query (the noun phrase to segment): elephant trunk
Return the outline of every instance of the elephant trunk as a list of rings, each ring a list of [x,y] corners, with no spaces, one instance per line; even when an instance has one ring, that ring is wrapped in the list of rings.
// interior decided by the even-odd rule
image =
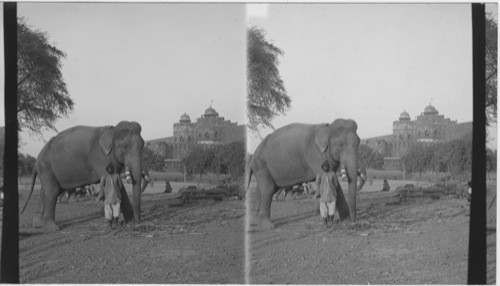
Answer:
[[[349,215],[353,222],[356,218],[356,202],[357,184],[358,168],[357,163],[357,159],[355,155],[347,155],[345,162],[345,167],[347,172],[348,188],[349,199],[348,203],[349,207]]]
[[[133,200],[132,206],[134,215],[134,219],[139,223],[141,216],[140,203],[141,205],[141,185],[142,175],[141,177],[142,171],[142,156],[138,155],[129,155],[127,159],[125,164],[130,170],[132,178]]]

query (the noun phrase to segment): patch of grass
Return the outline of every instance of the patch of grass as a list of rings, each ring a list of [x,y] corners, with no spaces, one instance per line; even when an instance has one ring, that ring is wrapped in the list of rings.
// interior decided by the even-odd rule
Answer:
[[[141,223],[133,226],[132,229],[133,231],[141,233],[149,233],[154,231],[158,229],[158,227],[156,224],[152,223]]]

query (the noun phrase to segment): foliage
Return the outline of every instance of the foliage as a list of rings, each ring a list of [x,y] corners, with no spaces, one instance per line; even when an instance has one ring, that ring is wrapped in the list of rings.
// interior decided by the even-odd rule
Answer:
[[[17,37],[18,41],[17,60],[18,71],[17,90],[17,110],[19,126],[20,130],[25,129],[35,134],[41,134],[43,128],[55,130],[55,121],[63,116],[67,116],[68,112],[72,111],[74,104],[68,93],[61,71],[61,60],[66,57],[65,53],[50,44],[46,33],[28,26],[23,18],[18,18],[17,25]]]
[[[222,173],[231,175],[234,180],[240,178],[244,174],[245,168],[245,146],[244,142],[238,142],[234,142],[220,146],[215,150],[214,159],[212,165],[212,170],[217,173]]]
[[[432,150],[423,146],[425,145],[418,143],[412,146],[402,158],[402,161],[405,166],[406,173],[419,173],[419,179],[421,176],[422,172],[429,170],[433,156]]]
[[[160,171],[164,171],[165,167],[165,161],[166,157],[164,154],[155,152],[154,150],[148,147],[144,147],[143,152],[143,168],[149,170]]]
[[[422,172],[437,172],[448,173],[457,178],[470,176],[472,163],[472,132],[463,137],[446,143],[435,144],[425,147],[421,144],[416,144],[408,150],[407,154],[402,157],[402,161],[405,165],[406,173],[418,173],[421,175]]]
[[[445,143],[440,146],[441,151],[446,155],[446,171],[454,175],[469,174],[471,173],[472,159],[472,133],[460,139],[454,140],[450,142]]]
[[[197,145],[192,148],[185,158],[182,160],[182,164],[186,167],[186,172],[188,175],[199,174],[201,179],[202,175],[212,170],[213,166],[213,161],[215,154],[215,150],[212,148],[204,148],[203,145]]]
[[[247,105],[249,121],[248,126],[252,131],[257,132],[260,127],[269,127],[274,128],[271,122],[274,117],[284,113],[290,106],[291,100],[288,96],[278,69],[279,62],[278,57],[283,55],[283,51],[279,48],[268,41],[265,37],[265,33],[262,29],[255,27],[250,27],[247,34],[248,38],[247,68],[248,76],[247,80],[248,96],[248,100]]]
[[[497,170],[496,168],[497,160],[497,150],[494,150],[494,151],[488,148],[486,150],[486,169],[487,173],[493,172]]]
[[[384,160],[382,154],[381,154],[374,150],[370,147],[364,144],[359,145],[358,154],[358,158],[359,164],[365,166],[365,168],[377,169],[381,169],[383,168]]]
[[[30,175],[32,172],[36,159],[28,154],[26,156],[21,153],[18,153],[18,174],[20,177],[26,175]]]
[[[458,198],[466,198],[468,195],[468,188],[467,181],[463,181],[451,180],[451,181],[444,183],[438,183],[433,186],[435,188],[444,193],[442,194],[449,195],[454,195]]]
[[[201,181],[201,176],[208,173],[227,174],[231,175],[232,180],[235,180],[239,178],[244,174],[245,168],[245,146],[244,142],[233,142],[229,144],[220,145],[216,147],[203,148],[203,146],[199,145],[195,146],[188,154],[182,163],[186,166],[186,171],[188,175],[199,174]]]
[[[486,66],[486,119],[488,124],[496,122],[497,112],[497,43],[497,24],[492,15],[486,15],[486,58],[485,62]]]
[[[463,137],[449,142],[438,144],[428,148],[432,149],[433,156],[429,171],[431,171],[448,173],[454,176],[466,175],[470,174],[472,161],[472,132]]]

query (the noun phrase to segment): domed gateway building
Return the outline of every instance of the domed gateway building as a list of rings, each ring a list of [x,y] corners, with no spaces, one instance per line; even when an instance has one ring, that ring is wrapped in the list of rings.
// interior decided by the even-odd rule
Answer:
[[[393,122],[393,134],[363,139],[360,144],[365,144],[384,156],[384,169],[389,170],[402,170],[401,157],[404,156],[411,146],[418,142],[428,146],[435,143],[446,142],[460,138],[472,131],[472,122],[459,123],[455,120],[451,120],[439,114],[435,107],[429,104],[420,115],[417,116],[415,120],[411,120],[410,116],[405,110],[400,114],[399,119]]]
[[[167,157],[166,164],[167,171],[182,171],[181,160],[186,157],[190,150],[197,145],[201,145],[205,148],[209,148],[216,145],[227,144],[238,141],[245,142],[246,134],[246,130],[245,125],[239,125],[224,118],[219,116],[218,112],[210,106],[205,111],[195,122],[191,122],[190,116],[185,113],[181,115],[179,121],[173,124],[173,136],[146,141],[145,146],[151,148],[156,152]]]

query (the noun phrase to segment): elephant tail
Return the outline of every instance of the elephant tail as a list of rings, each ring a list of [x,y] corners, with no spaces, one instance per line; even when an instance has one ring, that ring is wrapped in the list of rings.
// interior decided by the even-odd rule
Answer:
[[[21,212],[21,214],[23,213],[30,199],[33,192],[34,187],[37,175],[36,169],[34,168],[33,167],[31,182],[30,192],[28,197],[25,203]]]
[[[248,192],[250,183],[251,181],[251,179],[253,172],[252,168],[248,167],[248,173],[246,177],[247,181],[247,185],[246,192]]]

